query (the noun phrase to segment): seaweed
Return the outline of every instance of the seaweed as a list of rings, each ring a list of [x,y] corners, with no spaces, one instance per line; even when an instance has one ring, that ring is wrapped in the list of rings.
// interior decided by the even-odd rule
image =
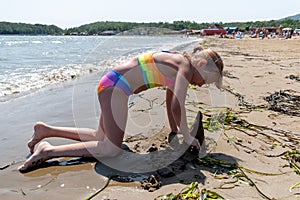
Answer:
[[[206,111],[202,113],[207,116],[207,119],[202,120],[204,129],[210,131],[214,131],[224,129],[224,135],[228,138],[229,142],[248,148],[244,146],[239,142],[234,140],[228,136],[225,132],[231,129],[233,129],[246,134],[249,136],[256,137],[260,135],[267,139],[262,141],[273,146],[273,147],[277,146],[275,145],[288,146],[285,142],[289,142],[291,147],[299,143],[300,139],[299,134],[288,131],[283,130],[261,125],[254,124],[247,121],[247,120],[243,119],[239,116],[240,112],[234,111],[230,108],[226,108],[226,109],[222,111],[216,115],[213,115]],[[282,141],[275,137],[275,136],[279,136],[282,140]],[[271,132],[273,134],[268,134],[267,132]]]
[[[14,161],[10,162],[10,163],[5,165],[1,167],[0,166],[0,170],[3,170],[11,166],[17,164],[15,163],[17,162]]]
[[[277,112],[282,113],[287,115],[300,117],[300,108],[299,110],[300,104],[300,96],[292,94],[289,90],[284,90],[282,91],[276,92],[264,98],[269,104],[269,109]]]
[[[244,96],[239,93],[234,91],[233,88],[232,88],[229,87],[224,90],[226,91],[234,95],[234,96],[238,98],[238,104],[241,108],[242,109],[250,111],[257,110],[259,110],[267,108],[267,105],[253,105],[253,104],[246,101]]]
[[[197,164],[198,165],[204,166],[216,169],[218,169],[218,171],[230,171],[238,169],[242,169],[250,173],[255,173],[260,175],[271,176],[278,176],[283,174],[275,174],[271,173],[261,172],[254,170],[246,168],[242,166],[237,163],[233,163],[228,161],[222,160],[217,159],[209,157],[205,157],[203,158],[199,158]],[[226,170],[223,169],[228,169]]]
[[[243,119],[238,116],[238,113],[236,113],[232,110],[228,108],[227,109],[218,115],[217,116],[213,116],[209,115],[209,117],[205,120],[203,120],[204,126],[204,128],[210,131],[213,131],[221,128],[222,127],[226,128],[226,130],[235,129],[245,133],[250,136],[264,135],[262,136],[264,136],[272,142],[276,142],[280,144],[282,144],[283,143],[274,137],[263,132],[263,131],[267,130],[274,131],[280,133],[281,133],[281,135],[287,136],[288,134],[286,131],[278,130],[264,126],[253,124]],[[244,130],[249,130],[256,133],[254,135],[247,132]],[[227,135],[224,136],[228,137]]]
[[[271,198],[264,194],[258,187],[245,173],[241,168],[239,168],[243,176],[249,181],[250,185],[251,186],[255,187],[255,188],[262,197],[269,200],[271,200],[274,198]]]
[[[300,82],[300,77],[295,75],[288,75],[290,76],[286,76],[285,78],[293,80]]]
[[[233,181],[225,182],[219,186],[219,189],[231,189],[238,186],[234,184],[238,182],[238,181],[242,182],[246,182],[249,185],[255,188],[260,195],[264,198],[269,200],[272,199],[263,193],[258,187],[252,179],[250,179],[248,175],[244,172],[246,171],[249,173],[255,173],[260,175],[271,176],[278,176],[283,174],[275,174],[263,172],[261,172],[249,169],[242,166],[237,163],[233,163],[228,161],[222,160],[217,159],[208,157],[203,157],[205,158],[198,159],[198,164],[204,166],[209,167],[215,169],[219,172],[225,172],[229,175],[234,179]],[[222,177],[218,176],[215,176],[216,178],[220,179],[228,178],[223,176]],[[224,187],[224,186],[229,184],[232,185],[228,187]]]
[[[297,183],[293,185],[289,188],[289,190],[291,193],[293,189],[299,186],[300,186],[300,182]]]
[[[89,200],[93,198],[103,191],[109,184],[111,180],[112,179],[118,175],[112,175],[110,176],[109,176],[103,187],[102,187],[99,189],[93,194],[84,200]]]
[[[221,122],[220,124],[220,119],[217,115],[213,116],[207,119],[203,119],[202,121],[203,125],[203,128],[211,132],[225,128],[224,127],[224,126]]]
[[[220,200],[226,199],[217,193],[211,190],[202,189],[200,195],[200,200],[204,200],[219,199],[219,200],[222,199]]]
[[[294,150],[285,152],[284,156],[283,154],[283,159],[287,160],[289,163],[290,168],[292,168],[296,174],[300,175],[300,166],[296,163],[299,163],[300,161],[300,151],[299,151],[295,149]]]
[[[166,195],[161,195],[155,198],[155,200],[184,200],[182,199],[189,200],[199,200],[197,199],[203,200],[222,199],[226,199],[216,192],[211,190],[203,189],[200,191],[198,187],[198,182],[192,182],[189,186],[182,189],[179,193],[180,194],[175,195],[172,193],[170,193]]]
[[[262,175],[267,175],[276,176],[282,174],[272,174],[261,172],[256,171],[248,169],[236,163],[232,163],[227,161],[215,159],[213,158],[206,157],[198,160],[198,161],[206,166],[212,167],[217,168],[215,167],[230,169],[227,173],[229,175],[235,180],[226,182],[220,185],[218,189],[232,189],[237,186],[236,182],[243,182],[255,188],[262,198],[270,200],[274,199],[264,194],[255,183],[245,172],[246,171],[252,173],[256,173]],[[184,188],[177,194],[170,193],[165,195],[161,195],[155,198],[155,200],[181,200],[185,199],[190,200],[203,200],[222,199],[226,199],[216,192],[211,190],[203,189],[199,192],[198,182],[192,182],[189,186]],[[290,193],[294,189],[300,185],[300,181],[290,187]],[[223,179],[226,177],[216,176],[216,178]],[[225,186],[230,185],[232,186]]]

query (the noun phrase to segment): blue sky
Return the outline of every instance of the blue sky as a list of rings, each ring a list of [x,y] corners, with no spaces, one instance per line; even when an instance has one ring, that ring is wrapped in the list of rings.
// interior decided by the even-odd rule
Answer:
[[[1,2],[0,21],[49,24],[53,24],[63,28],[68,28],[98,21],[119,21],[142,22],[172,22],[177,20],[194,21],[198,23],[207,22],[215,22],[252,21],[278,19],[300,13],[300,0],[250,0],[246,1],[238,0],[208,0],[204,1],[198,0],[153,0],[149,1],[137,0],[9,0]]]

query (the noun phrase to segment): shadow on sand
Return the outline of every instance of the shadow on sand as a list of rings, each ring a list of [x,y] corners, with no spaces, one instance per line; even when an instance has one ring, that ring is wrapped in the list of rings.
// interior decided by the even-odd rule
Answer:
[[[219,153],[214,153],[206,154],[205,157],[199,158],[199,151],[192,148],[188,148],[178,159],[176,159],[167,165],[156,169],[147,171],[142,171],[141,168],[149,169],[149,166],[154,167],[157,162],[168,163],[160,159],[166,158],[170,161],[170,156],[174,153],[167,150],[159,150],[159,156],[152,156],[148,154],[140,154],[131,152],[131,158],[127,155],[125,160],[120,156],[113,158],[107,159],[103,162],[98,162],[95,166],[95,170],[98,174],[119,182],[140,182],[142,188],[151,191],[158,190],[161,186],[176,183],[188,184],[192,182],[197,182],[205,185],[206,177],[202,172],[202,170],[217,174],[227,173],[229,170],[236,169],[238,159],[234,157]],[[231,166],[219,168],[212,164],[208,165],[206,161],[208,158],[225,161],[232,164]],[[181,144],[176,147],[185,149],[187,147],[183,144]],[[119,167],[111,167],[110,164],[111,164]],[[158,159],[158,157],[164,155],[163,158]],[[120,170],[123,166],[125,170]],[[129,169],[133,170],[131,173]]]

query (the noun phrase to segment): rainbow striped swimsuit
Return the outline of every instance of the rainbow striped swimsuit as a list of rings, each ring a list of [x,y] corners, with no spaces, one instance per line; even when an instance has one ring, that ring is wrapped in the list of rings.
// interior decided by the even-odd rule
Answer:
[[[141,69],[145,84],[147,88],[151,88],[159,86],[173,86],[175,81],[165,76],[160,72],[155,63],[153,57],[153,53],[147,53],[142,55],[138,56],[138,62]],[[129,95],[133,94],[133,91],[126,78],[115,70],[110,70],[106,75],[102,77],[99,83],[98,88],[98,94],[99,94],[105,89],[109,87],[116,87],[124,91],[125,94],[129,96]]]
[[[99,94],[106,88],[115,86],[116,87],[124,91],[125,94],[129,96],[129,95],[133,94],[133,92],[126,78],[116,71],[114,70],[110,70],[100,81],[98,87],[98,94]]]
[[[153,57],[153,53],[148,53],[138,56],[138,62],[142,71],[142,73],[146,87],[149,88],[151,88],[159,86],[173,86],[175,81],[165,76],[160,72],[155,63]]]

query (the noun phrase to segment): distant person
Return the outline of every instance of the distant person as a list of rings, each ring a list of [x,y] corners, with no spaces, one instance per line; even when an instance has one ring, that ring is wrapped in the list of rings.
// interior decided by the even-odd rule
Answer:
[[[36,123],[34,127],[34,135],[28,143],[29,150],[32,154],[19,169],[22,172],[42,163],[49,159],[61,157],[113,157],[118,155],[121,151],[128,111],[128,96],[139,93],[148,89],[160,86],[167,86],[166,95],[166,104],[169,123],[172,133],[182,133],[185,143],[200,149],[201,143],[190,134],[186,118],[185,101],[189,84],[200,86],[207,84],[215,83],[219,89],[222,84],[222,79],[223,63],[221,58],[215,51],[197,46],[192,53],[167,51],[148,53],[133,58],[115,67],[102,77],[98,86],[98,97],[101,109],[101,114],[97,130],[74,128],[59,127],[51,126],[41,122]],[[36,144],[42,140],[51,137],[58,137],[81,141],[78,143],[56,146],[51,145],[47,142],[42,142],[35,148]]]
[[[294,30],[292,30],[294,29],[290,30],[290,40],[294,34]]]
[[[279,35],[278,33],[279,38],[283,38],[283,34],[284,34],[283,30],[283,26],[281,24],[279,27]]]

